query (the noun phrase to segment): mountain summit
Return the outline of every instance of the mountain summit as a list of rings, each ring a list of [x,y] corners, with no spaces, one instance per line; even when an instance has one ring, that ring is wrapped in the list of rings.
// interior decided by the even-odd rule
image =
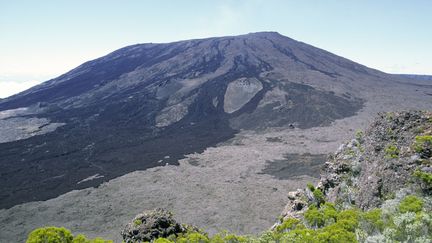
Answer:
[[[332,151],[334,144],[344,139],[335,135],[346,133],[331,126],[335,121],[356,117],[348,122],[342,123],[344,128],[353,130],[364,124],[379,111],[396,109],[430,108],[431,85],[380,72],[304,43],[289,38],[274,32],[260,32],[244,35],[191,40],[160,44],[137,44],[120,49],[100,58],[87,62],[55,79],[49,80],[28,90],[0,101],[0,165],[1,177],[0,208],[8,208],[26,202],[46,200],[74,190],[97,186],[104,182],[135,171],[166,165],[179,165],[178,161],[186,155],[197,153],[233,138],[241,131],[257,134],[272,130],[293,130],[297,140],[315,136],[302,145],[323,152]],[[293,141],[269,136],[266,144],[255,149],[272,149],[275,143],[290,145]],[[304,169],[288,169],[289,175],[314,175],[309,167]],[[333,144],[316,147],[309,145],[318,143]],[[284,158],[299,158],[292,154]],[[238,153],[234,151],[230,158],[234,158]],[[245,146],[243,141],[235,146]],[[329,129],[321,135],[321,129]],[[316,157],[309,156],[313,162]]]

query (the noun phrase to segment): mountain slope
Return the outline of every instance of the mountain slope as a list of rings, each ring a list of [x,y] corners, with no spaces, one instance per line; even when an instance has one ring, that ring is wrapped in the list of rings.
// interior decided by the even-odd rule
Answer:
[[[270,229],[258,235],[240,236],[226,232],[210,235],[193,226],[179,223],[173,218],[173,214],[160,208],[143,212],[137,215],[127,224],[121,232],[123,242],[188,242],[198,240],[204,242],[405,242],[430,242],[432,235],[432,219],[430,213],[432,209],[432,112],[411,111],[403,112],[382,113],[371,125],[365,133],[357,131],[354,139],[340,146],[336,153],[330,155],[326,163],[317,187],[309,183],[306,189],[300,189],[289,193],[289,202],[279,222]],[[49,233],[37,229],[30,234],[29,238],[42,238]],[[44,228],[62,235],[65,229]]]
[[[243,36],[215,38],[179,42],[167,44],[145,44],[126,47],[101,58],[88,62],[65,74],[0,102],[0,110],[28,109],[33,112],[23,114],[24,118],[31,117],[50,120],[30,125],[42,129],[49,125],[59,128],[54,132],[0,145],[0,168],[3,172],[1,183],[6,186],[1,195],[0,207],[9,207],[22,202],[47,199],[74,189],[97,185],[104,181],[132,171],[157,166],[160,160],[173,164],[185,154],[196,152],[232,137],[238,129],[254,129],[277,126],[281,127],[293,124],[297,127],[305,128],[329,123],[335,119],[353,115],[361,106],[362,100],[347,92],[339,94],[302,83],[305,78],[310,76],[320,81],[320,87],[353,73],[375,76],[377,72],[275,33],[258,33]],[[23,138],[38,134],[32,129],[29,135],[23,134]],[[96,179],[81,181],[93,175],[98,175]],[[318,55],[324,56],[316,60],[311,58]],[[16,148],[27,148],[18,152]],[[18,119],[17,124],[26,122]]]
[[[416,80],[431,81],[432,81],[432,76],[430,75],[424,75],[408,74],[397,74],[402,77]]]
[[[183,217],[182,221],[193,223],[214,232],[224,227],[239,233],[256,233],[270,226],[285,203],[287,192],[317,180],[317,168],[325,162],[325,154],[331,152],[355,130],[363,127],[380,111],[407,109],[431,109],[431,85],[380,72],[319,49],[272,32],[263,32],[239,36],[221,37],[162,44],[143,44],[126,47],[98,59],[88,62],[61,76],[16,95],[0,101],[0,181],[2,188],[0,195],[0,228],[8,235],[0,237],[4,241],[10,241],[26,235],[32,228],[48,224],[64,225],[75,231],[116,239],[118,229],[134,215],[145,208],[164,207]],[[20,228],[9,228],[21,224]]]

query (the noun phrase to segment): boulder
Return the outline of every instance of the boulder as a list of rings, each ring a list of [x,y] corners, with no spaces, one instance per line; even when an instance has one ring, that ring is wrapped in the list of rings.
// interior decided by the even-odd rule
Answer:
[[[167,237],[171,235],[177,235],[186,232],[186,227],[177,222],[173,217],[172,213],[160,208],[153,210],[145,211],[135,216],[133,220],[129,223],[126,226],[121,232],[122,237],[125,243],[146,242],[151,242],[151,241],[161,237]]]

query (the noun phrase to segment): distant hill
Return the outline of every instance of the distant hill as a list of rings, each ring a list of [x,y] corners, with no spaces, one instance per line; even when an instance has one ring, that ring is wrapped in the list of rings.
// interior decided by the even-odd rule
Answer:
[[[397,74],[397,75],[402,77],[405,78],[413,79],[418,80],[423,80],[432,81],[432,75],[424,75],[408,74]]]

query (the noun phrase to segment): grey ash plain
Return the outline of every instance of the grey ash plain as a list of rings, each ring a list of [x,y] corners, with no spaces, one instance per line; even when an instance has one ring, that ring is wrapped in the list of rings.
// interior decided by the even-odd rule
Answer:
[[[86,63],[63,75],[19,94],[0,101],[0,129],[1,137],[11,134],[7,140],[0,141],[0,165],[2,190],[0,196],[0,241],[22,240],[33,228],[48,225],[66,226],[74,232],[120,240],[119,230],[141,210],[163,207],[174,212],[179,219],[206,229],[211,232],[226,229],[239,233],[255,233],[267,229],[273,224],[285,205],[288,192],[316,180],[319,164],[324,162],[324,154],[335,151],[343,141],[353,136],[355,130],[364,128],[378,112],[406,109],[431,109],[432,85],[426,80],[416,80],[371,69],[325,51],[272,32],[263,32],[239,36],[202,39],[163,44],[144,44],[125,47],[106,56]],[[23,123],[14,123],[9,119],[20,119]]]

